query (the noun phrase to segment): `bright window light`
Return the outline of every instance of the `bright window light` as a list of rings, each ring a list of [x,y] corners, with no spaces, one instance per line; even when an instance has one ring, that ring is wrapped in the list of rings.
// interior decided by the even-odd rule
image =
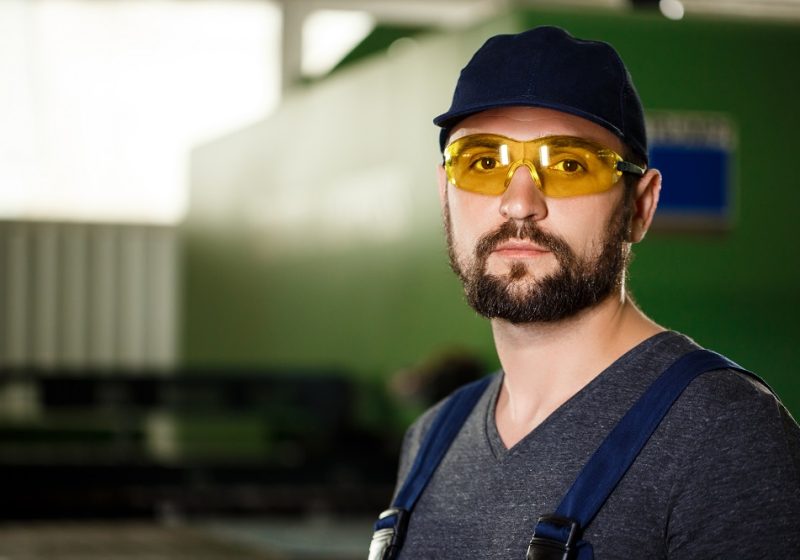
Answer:
[[[681,20],[684,16],[684,6],[680,0],[659,0],[659,6],[660,10],[665,17],[675,20]]]
[[[357,45],[372,31],[375,25],[374,18],[365,12],[333,10],[319,10],[311,13],[304,22],[302,33],[302,47],[303,55],[301,63],[303,74],[312,77],[318,77],[326,74],[331,70]]]
[[[0,71],[5,85],[0,92],[0,218],[159,223],[177,223],[184,215],[187,207],[189,153],[194,146],[260,120],[277,105],[280,94],[280,11],[273,3],[241,0],[170,0],[97,2],[93,0],[5,0],[0,3]]]

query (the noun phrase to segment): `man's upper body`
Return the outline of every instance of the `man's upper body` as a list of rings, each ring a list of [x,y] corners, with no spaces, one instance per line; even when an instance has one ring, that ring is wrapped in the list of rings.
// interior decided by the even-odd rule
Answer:
[[[705,373],[687,387],[582,537],[593,545],[596,559],[711,559],[800,558],[800,494],[797,468],[800,463],[800,430],[774,396],[761,385],[737,372],[725,370]],[[691,340],[674,332],[664,330],[631,349],[510,448],[502,440],[495,416],[504,375],[498,374],[477,404],[412,512],[400,559],[523,559],[539,516],[553,512],[585,463],[620,418],[660,372],[676,358],[697,347]],[[403,480],[438,407],[422,416],[407,433],[399,474]]]
[[[669,363],[695,347],[691,341],[654,323],[633,303],[624,278],[632,244],[643,239],[653,219],[661,186],[660,172],[648,168],[642,107],[627,71],[614,49],[604,43],[576,40],[561,29],[545,27],[488,40],[461,73],[450,110],[433,121],[442,127],[443,164],[437,172],[451,266],[463,283],[467,302],[490,321],[502,370],[470,416],[413,511],[401,558],[522,558],[537,517],[552,511],[586,460],[628,408]],[[662,558],[737,557],[735,553],[717,555],[718,545],[734,551],[755,533],[743,527],[761,528],[784,557],[800,556],[797,539],[800,508],[800,430],[772,395],[731,371],[705,374],[686,390],[586,533],[599,557],[624,558],[651,556]],[[403,451],[400,484],[431,420],[431,410],[410,429]]]

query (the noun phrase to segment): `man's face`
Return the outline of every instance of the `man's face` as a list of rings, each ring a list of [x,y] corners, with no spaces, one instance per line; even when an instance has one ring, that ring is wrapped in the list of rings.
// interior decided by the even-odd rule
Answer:
[[[505,193],[498,196],[483,195],[461,190],[446,182],[440,169],[440,186],[451,265],[462,281],[469,304],[485,317],[504,319],[514,323],[553,322],[572,316],[614,294],[621,295],[630,245],[626,242],[632,203],[624,194],[625,188],[622,179],[611,190],[601,193],[554,199],[544,196],[525,167],[521,166],[515,173]],[[574,116],[546,109],[516,107],[487,111],[467,118],[453,131],[450,141],[475,133],[496,133],[523,141],[553,135],[577,136],[595,141],[619,152],[624,148],[615,136],[598,125]]]

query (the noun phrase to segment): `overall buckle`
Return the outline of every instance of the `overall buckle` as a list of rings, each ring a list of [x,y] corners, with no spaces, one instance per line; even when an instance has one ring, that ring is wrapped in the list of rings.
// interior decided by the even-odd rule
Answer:
[[[526,560],[571,560],[577,548],[577,543],[580,533],[580,525],[574,520],[554,515],[544,515],[539,518],[527,551]],[[567,540],[562,540],[565,535]]]
[[[378,520],[375,524],[375,528],[370,545],[369,550],[368,560],[393,560],[399,551],[403,541],[408,521],[408,511],[400,508],[389,508],[381,513]]]

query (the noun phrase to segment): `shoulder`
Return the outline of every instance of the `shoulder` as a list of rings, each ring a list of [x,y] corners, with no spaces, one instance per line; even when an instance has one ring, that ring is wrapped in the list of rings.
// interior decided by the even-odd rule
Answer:
[[[749,433],[771,434],[782,439],[800,439],[800,430],[791,415],[774,392],[756,375],[733,369],[726,368],[709,371],[697,377],[686,389],[674,407],[674,416],[690,421],[706,434],[733,439],[744,437]]]
[[[779,553],[800,548],[800,428],[775,394],[755,377],[734,369],[718,369],[701,374],[689,384],[671,408],[654,434],[632,472],[638,482],[660,480],[663,484],[666,521],[668,558],[734,557],[739,558],[762,557],[764,551]],[[700,347],[688,338],[675,332],[660,338],[649,356],[661,371],[679,357]]]
[[[800,428],[777,396],[760,378],[753,374],[726,368],[706,372],[692,381],[674,405],[665,419],[667,429],[679,430],[691,437],[694,442],[709,446],[713,449],[726,445],[732,453],[736,447],[741,451],[746,442],[758,440],[762,446],[770,442],[777,448],[773,450],[794,462],[795,473],[800,472]],[[685,336],[676,333],[672,339],[673,351],[678,350],[682,354],[701,348]]]
[[[675,412],[693,417],[697,420],[711,422],[717,417],[722,417],[745,409],[755,413],[760,420],[781,417],[791,417],[778,398],[758,376],[733,369],[726,368],[709,371],[699,376],[690,383],[673,408]],[[654,361],[659,365],[656,369],[662,371],[673,362],[686,354],[703,348],[688,337],[676,332],[667,332],[653,344],[650,353],[643,357],[649,361]]]
[[[756,379],[736,370],[725,369],[706,373],[691,383],[666,420],[691,436],[694,441],[694,458],[715,457],[729,464],[729,469],[737,468],[744,470],[751,465],[752,473],[757,479],[756,471],[763,468],[780,469],[784,480],[792,482],[794,488],[800,487],[800,428],[776,395],[765,385]]]
[[[457,390],[452,393],[429,408],[412,423],[406,432],[403,441],[398,472],[398,484],[404,480],[419,450],[421,444],[428,433],[438,413],[453,397]],[[501,377],[498,373],[490,376],[489,384],[475,409],[480,409],[482,404],[486,403],[496,391]]]
[[[412,423],[405,432],[402,445],[398,477],[401,481],[405,476],[410,467],[410,465],[417,453],[424,437],[428,432],[436,416],[443,406],[452,396],[448,396],[429,408]]]
[[[670,409],[654,435],[654,443],[667,453],[677,475],[676,491],[691,487],[695,480],[710,487],[722,482],[764,489],[771,487],[775,492],[788,491],[800,500],[800,428],[776,395],[757,376],[734,369],[726,368],[705,372],[690,383]],[[654,352],[669,358],[669,362],[700,348],[694,341],[678,333],[663,336]]]
[[[676,468],[670,495],[670,530],[668,539],[672,557],[681,558],[709,557],[726,551],[736,557],[753,557],[756,552],[755,542],[772,541],[777,549],[800,547],[800,428],[778,398],[760,380],[733,369],[721,369],[702,374],[689,385],[670,411],[659,430],[658,444],[670,449],[668,453]],[[703,539],[696,538],[702,530]]]

